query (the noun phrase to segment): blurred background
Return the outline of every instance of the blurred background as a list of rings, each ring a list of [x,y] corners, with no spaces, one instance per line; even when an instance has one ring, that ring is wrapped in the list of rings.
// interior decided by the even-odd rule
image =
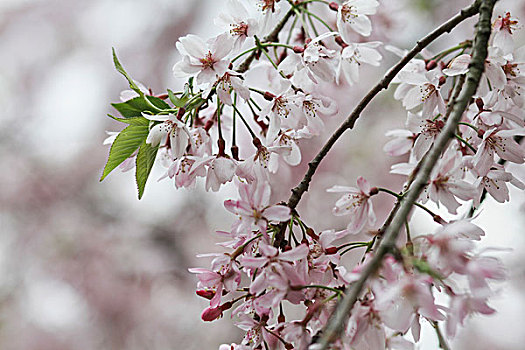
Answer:
[[[231,186],[224,186],[219,193],[204,193],[201,185],[194,190],[176,190],[170,180],[156,182],[163,169],[154,169],[142,201],[138,201],[132,173],[113,172],[102,184],[98,181],[109,150],[102,143],[106,130],[119,131],[123,127],[105,116],[114,112],[109,103],[118,101],[120,91],[126,88],[125,80],[112,68],[111,47],[115,47],[123,64],[131,75],[158,93],[181,86],[170,71],[177,58],[175,43],[179,37],[191,33],[209,37],[219,33],[212,20],[223,4],[223,0],[0,0],[0,156],[2,167],[0,174],[0,349],[15,350],[216,349],[222,343],[240,342],[242,335],[227,318],[207,325],[199,317],[207,302],[194,294],[196,278],[187,271],[188,267],[207,266],[209,262],[194,255],[218,250],[215,230],[228,229],[233,217],[221,208],[223,200],[237,196]],[[524,193],[512,189],[512,203],[502,204],[486,201],[479,223],[488,233],[481,246],[511,247],[513,251],[499,254],[509,268],[509,280],[497,286],[498,294],[491,302],[499,313],[470,320],[452,343],[452,349],[482,349],[524,349],[525,287]],[[402,127],[406,115],[388,90],[367,109],[355,130],[347,134],[326,160],[299,210],[308,223],[318,230],[345,225],[344,219],[313,214],[330,210],[337,196],[326,194],[325,189],[334,184],[354,186],[357,175],[365,176],[374,184],[399,190],[403,178],[387,175],[390,165],[403,159],[389,159],[382,151],[385,130]],[[470,2],[442,0],[384,0],[377,18],[376,38],[409,49],[417,39]],[[383,50],[385,62],[378,70],[365,68],[362,85],[326,90],[328,95],[340,102],[340,113],[326,122],[330,133],[362,95],[397,58]],[[275,201],[286,199],[290,188],[297,183],[305,170],[304,164],[291,170],[281,166]],[[471,37],[473,21],[468,21],[430,48],[437,51]],[[501,0],[496,14],[509,9],[514,17],[525,18],[524,0]],[[310,160],[329,133],[304,145],[303,159]],[[425,327],[421,349],[437,349],[435,334]],[[392,206],[388,198],[375,204],[382,218]],[[521,180],[525,180],[523,169],[518,169]],[[525,44],[523,32],[517,39]]]

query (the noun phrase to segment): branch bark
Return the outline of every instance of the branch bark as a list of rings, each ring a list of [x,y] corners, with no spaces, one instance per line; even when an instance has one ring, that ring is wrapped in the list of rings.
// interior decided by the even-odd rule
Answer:
[[[487,54],[488,41],[491,33],[491,19],[494,5],[497,0],[483,0],[479,7],[480,18],[478,22],[476,35],[473,46],[472,60],[467,74],[466,83],[441,133],[436,139],[434,144],[423,159],[419,171],[406,195],[402,200],[390,224],[385,231],[383,240],[376,251],[374,256],[364,268],[358,281],[353,284],[350,291],[338,304],[319,340],[319,346],[315,349],[325,350],[340,334],[352,308],[360,295],[368,279],[378,271],[385,255],[393,249],[401,228],[416,201],[427,184],[432,170],[440,156],[454,136],[455,130],[478,87],[484,69],[484,65]]]

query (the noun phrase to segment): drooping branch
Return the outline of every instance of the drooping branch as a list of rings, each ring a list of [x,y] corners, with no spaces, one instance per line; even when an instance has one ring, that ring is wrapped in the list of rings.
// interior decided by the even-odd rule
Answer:
[[[472,60],[467,75],[467,80],[462,92],[454,105],[453,110],[442,131],[436,139],[434,144],[424,157],[418,172],[406,195],[402,200],[390,224],[384,232],[384,237],[374,256],[364,267],[359,279],[351,286],[350,290],[337,306],[319,340],[319,345],[316,349],[324,350],[339,336],[352,308],[361,294],[367,280],[379,270],[384,256],[394,248],[397,237],[414,204],[427,184],[431,173],[442,153],[446,148],[451,140],[466,108],[477,89],[483,73],[485,61],[488,52],[487,48],[491,30],[491,19],[494,5],[497,0],[483,0],[479,6],[480,17],[478,22],[476,35],[473,46]]]
[[[287,204],[291,209],[295,209],[301,199],[302,195],[307,191],[312,178],[321,162],[325,157],[335,143],[347,129],[352,129],[362,112],[378,93],[387,88],[398,73],[420,52],[427,46],[443,34],[449,32],[460,23],[478,13],[481,0],[476,0],[472,5],[460,11],[461,12],[449,20],[417,42],[415,46],[394,66],[390,70],[377,85],[375,85],[359,103],[348,117],[334,133],[325,144],[316,156],[308,165],[308,169],[299,185],[293,189]]]

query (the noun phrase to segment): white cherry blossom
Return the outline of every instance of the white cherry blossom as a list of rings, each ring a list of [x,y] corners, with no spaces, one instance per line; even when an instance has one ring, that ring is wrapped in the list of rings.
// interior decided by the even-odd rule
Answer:
[[[173,68],[173,74],[177,77],[188,77],[195,76],[198,84],[209,84],[215,82],[216,78],[224,75],[228,69],[229,61],[227,57],[230,53],[233,47],[233,40],[226,32],[212,39],[207,43],[197,35],[188,35],[179,39],[176,45],[179,52],[183,57],[181,61],[175,64]]]
[[[337,15],[337,28],[345,42],[352,42],[352,30],[364,36],[370,36],[372,29],[372,25],[368,15],[372,15],[376,13],[377,8],[380,4],[375,0],[348,0],[343,2],[339,7]]]
[[[382,44],[379,42],[367,42],[363,43],[351,43],[343,49],[341,54],[338,72],[336,80],[339,83],[343,74],[349,84],[353,84],[359,81],[359,69],[362,64],[368,64],[374,66],[379,66],[382,58],[381,54],[376,49]]]
[[[173,159],[177,159],[184,155],[185,152],[188,145],[192,140],[189,130],[186,125],[173,114],[163,115],[153,115],[143,114],[143,116],[150,120],[157,121],[162,121],[162,122],[152,127],[149,132],[146,143],[156,146],[160,144],[165,144],[169,138],[169,146]]]

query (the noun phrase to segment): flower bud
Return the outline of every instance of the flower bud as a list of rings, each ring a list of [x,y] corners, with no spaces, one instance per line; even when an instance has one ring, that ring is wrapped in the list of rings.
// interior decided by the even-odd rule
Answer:
[[[271,101],[277,96],[272,93],[267,91],[263,93],[265,94],[263,95],[266,100]]]
[[[201,290],[197,290],[196,293],[199,296],[210,300],[215,296],[216,292],[212,290],[208,290],[202,289]]]
[[[345,43],[341,36],[336,36],[335,38],[335,42],[343,48],[345,48],[349,45]]]
[[[239,158],[239,149],[237,145],[233,145],[232,147],[231,145],[231,151],[233,159],[237,160],[238,162]]]
[[[294,52],[298,54],[300,54],[304,52],[305,48],[302,46],[294,46],[293,49]]]
[[[177,119],[182,120],[182,118],[184,115],[186,111],[185,108],[181,107],[182,108],[179,108],[177,115]]]
[[[325,253],[328,255],[332,255],[337,253],[338,252],[338,248],[336,247],[330,247],[325,249]]]
[[[427,71],[429,71],[437,67],[437,61],[435,60],[431,60],[427,62],[426,67],[425,67]]]
[[[332,10],[337,12],[339,7],[338,3],[334,2],[330,2],[329,4],[329,8]]]
[[[478,97],[475,101],[477,107],[479,111],[483,111],[484,109],[484,102],[482,98]]]
[[[316,234],[315,233],[313,229],[312,228],[308,228],[306,231],[306,234],[312,238],[317,241],[318,239],[319,241],[319,236]]]
[[[233,305],[231,301],[229,301],[225,303],[220,306],[221,311],[224,311],[230,309]]]
[[[446,224],[446,221],[438,215],[434,215],[433,220],[438,223],[442,225]]]
[[[373,187],[370,189],[369,196],[373,196],[379,193],[379,191],[377,187]]]
[[[208,307],[202,312],[201,317],[202,320],[208,322],[214,321],[215,320],[222,316],[222,311],[220,307],[216,308],[212,308]]]

